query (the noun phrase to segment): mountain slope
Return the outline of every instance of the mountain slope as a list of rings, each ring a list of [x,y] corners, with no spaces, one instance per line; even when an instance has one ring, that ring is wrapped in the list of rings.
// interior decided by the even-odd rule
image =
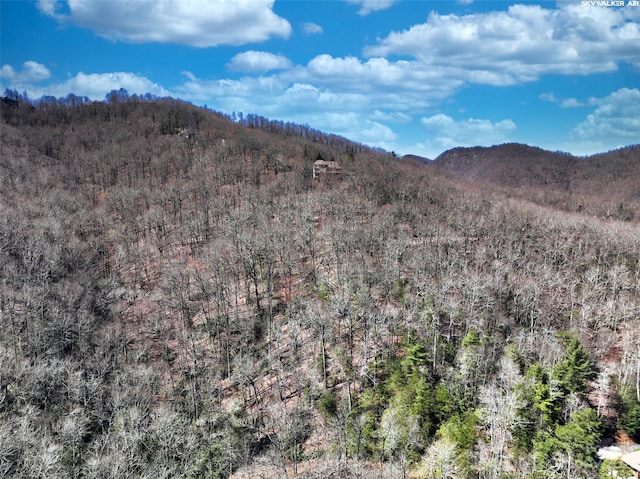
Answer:
[[[620,423],[637,437],[633,413],[640,405],[634,395],[640,342],[640,232],[637,224],[567,212],[515,196],[509,188],[466,182],[443,170],[408,161],[331,136],[261,121],[250,127],[192,105],[166,100],[20,107],[2,112],[0,172],[0,477],[101,477],[424,477],[445,460],[464,477],[495,477],[510,471],[531,479],[556,469],[566,476],[597,477],[596,444],[615,435]],[[342,173],[313,178],[313,164],[319,159],[338,161]]]
[[[523,196],[528,195],[539,202],[576,211],[587,211],[600,216],[609,216],[629,220],[638,217],[640,202],[640,145],[632,146],[584,158],[579,158],[563,153],[546,151],[542,149],[520,144],[505,144],[491,147],[457,148],[444,152],[432,162],[434,166],[454,173],[465,180],[486,182],[503,187]]]
[[[543,186],[550,184],[565,188],[569,187],[569,174],[577,159],[571,155],[549,152],[539,148],[520,144],[505,144],[497,146],[489,147],[455,148],[442,153],[434,161],[434,165],[454,172],[467,180],[484,180],[505,186],[516,187]]]

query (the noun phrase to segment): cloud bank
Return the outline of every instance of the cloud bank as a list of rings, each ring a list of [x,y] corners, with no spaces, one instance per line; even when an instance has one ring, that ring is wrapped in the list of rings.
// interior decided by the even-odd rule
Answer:
[[[546,9],[537,5],[512,5],[507,10],[465,15],[440,15],[432,11],[427,21],[400,32],[393,32],[384,38],[379,39],[378,44],[366,48],[364,54],[369,57],[398,55],[415,59],[418,66],[424,69],[434,69],[445,72],[466,83],[476,83],[503,86],[535,81],[545,74],[572,74],[585,75],[616,70],[619,62],[628,62],[640,68],[640,9],[583,8],[579,5],[570,4],[557,9]]]
[[[637,143],[640,136],[640,89],[622,88],[603,98],[597,99],[591,98],[589,102],[598,107],[571,131],[572,138],[605,144],[616,140],[622,146]]]
[[[37,84],[51,77],[49,70],[44,66],[34,61],[26,61],[22,70],[17,71],[10,65],[3,65],[0,71],[1,88],[13,88],[21,91],[26,91],[31,98],[38,98],[45,96],[65,97],[70,93],[80,96],[85,96],[93,100],[103,100],[108,92],[124,88],[131,94],[140,94],[151,93],[158,96],[173,96],[172,92],[143,76],[129,72],[89,73],[80,72],[63,82],[43,85]]]
[[[311,35],[320,34],[324,32],[323,28],[319,25],[313,22],[306,22],[301,25],[301,29],[304,34],[307,35]]]
[[[195,0],[191,1],[171,0],[112,0],[106,1],[84,0],[67,0],[64,6],[53,0],[40,0],[38,5],[41,11],[62,23],[66,23],[92,30],[99,36],[115,41],[125,41],[133,43],[173,43],[198,47],[212,47],[220,45],[238,45],[265,41],[274,36],[288,38],[291,32],[291,26],[288,21],[275,14],[272,9],[275,0]]]
[[[347,0],[348,3],[355,5],[359,5],[360,9],[358,12],[359,15],[364,16],[376,11],[384,10],[390,7],[394,4],[396,0]]]
[[[510,140],[510,136],[516,129],[516,125],[512,120],[506,119],[495,123],[486,119],[476,119],[472,118],[458,121],[444,114],[438,114],[430,117],[421,118],[421,124],[425,130],[429,139],[427,143],[431,148],[443,150],[458,146],[489,146],[506,142]]]
[[[267,52],[257,51],[246,51],[235,55],[227,65],[228,69],[241,72],[266,72],[272,70],[281,70],[290,68],[292,64],[289,59],[282,55],[278,55]]]
[[[45,80],[51,77],[51,73],[47,67],[32,60],[24,62],[22,70],[15,70],[12,66],[7,64],[2,66],[0,69],[0,78],[9,82],[15,85],[24,85]]]

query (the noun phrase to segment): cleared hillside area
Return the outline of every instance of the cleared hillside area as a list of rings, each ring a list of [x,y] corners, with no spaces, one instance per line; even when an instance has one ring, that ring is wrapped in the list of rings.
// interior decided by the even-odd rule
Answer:
[[[25,478],[319,477],[388,478],[594,478],[603,470],[625,470],[623,463],[598,461],[595,447],[622,435],[631,441],[640,439],[640,224],[535,202],[489,183],[482,184],[306,128],[258,120],[247,127],[218,114],[170,99],[150,101],[116,99],[107,103],[24,105],[3,109],[0,134],[0,477]],[[340,164],[339,173],[313,175],[317,160]]]

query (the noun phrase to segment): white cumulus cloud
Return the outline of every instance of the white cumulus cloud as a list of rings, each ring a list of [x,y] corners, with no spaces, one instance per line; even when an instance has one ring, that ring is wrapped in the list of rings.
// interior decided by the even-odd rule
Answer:
[[[412,117],[403,112],[388,112],[377,110],[375,110],[372,115],[372,119],[382,121],[397,123],[409,123],[412,121]]]
[[[42,12],[62,22],[93,30],[96,34],[111,40],[122,40],[134,43],[174,43],[199,47],[211,47],[219,45],[240,45],[253,42],[263,42],[274,36],[288,38],[291,32],[291,26],[287,20],[280,17],[272,11],[274,0],[193,0],[189,1],[173,0],[112,0],[106,1],[84,0],[66,0],[68,13],[64,13],[58,2],[51,0],[40,0],[39,7]]]
[[[427,106],[435,99],[442,99],[452,94],[464,82],[454,77],[446,78],[444,72],[421,68],[417,62],[403,61],[391,61],[385,58],[377,57],[363,61],[356,57],[336,57],[326,54],[315,56],[304,68],[290,72],[297,79],[331,88],[338,92],[358,92],[375,96],[375,100],[379,108],[402,110]]]
[[[404,31],[394,32],[378,40],[378,44],[365,48],[365,55],[372,57],[398,55],[415,58],[418,68],[441,71],[444,78],[457,78],[468,83],[481,83],[502,86],[534,81],[544,74],[589,74],[616,70],[618,63],[625,61],[640,66],[640,29],[635,9],[584,8],[578,4],[563,4],[557,9],[546,9],[538,5],[513,5],[504,11],[495,11],[465,15],[441,15],[432,11],[425,23],[417,24]]]
[[[559,101],[558,100],[553,92],[546,92],[539,95],[538,98],[544,101],[553,103],[557,103]]]
[[[421,118],[421,124],[427,133],[428,140],[426,143],[434,150],[442,151],[455,146],[489,146],[509,141],[511,135],[516,129],[515,123],[509,119],[496,122],[486,119],[477,119],[471,118],[457,121],[448,115],[442,114],[437,114],[430,117]]]
[[[172,96],[171,92],[143,76],[129,72],[89,73],[89,74],[81,72],[63,82],[49,85],[45,88],[34,86],[29,88],[28,93],[33,98],[38,98],[45,95],[51,95],[57,97],[63,97],[71,93],[80,96],[85,96],[93,100],[103,100],[110,91],[124,88],[130,94],[140,94],[151,93],[158,96]]]
[[[344,136],[352,140],[383,148],[392,148],[397,135],[385,122],[393,120],[397,123],[405,121],[409,118],[400,112],[392,114],[372,113],[371,97],[365,92],[336,90],[313,83],[301,81],[290,81],[290,72],[257,77],[248,76],[237,80],[212,80],[197,78],[193,74],[185,72],[188,80],[177,89],[179,96],[194,101],[204,103],[217,110],[226,111],[241,111],[245,113],[253,112],[271,118],[302,124],[308,124],[323,131]]]
[[[573,139],[599,143],[609,149],[636,143],[640,137],[640,89],[622,88],[601,99],[590,98],[588,103],[597,105],[597,108],[572,130]]]
[[[363,16],[367,15],[372,12],[386,9],[393,5],[396,0],[347,0],[348,3],[361,6],[358,12],[359,15]]]
[[[545,102],[556,103],[562,108],[576,108],[585,106],[586,104],[574,98],[558,99],[553,92],[548,92],[539,95],[538,98]]]
[[[304,34],[309,35],[320,34],[324,32],[323,28],[319,25],[313,22],[306,22],[301,25],[301,28]]]
[[[581,102],[575,98],[569,98],[562,100],[560,103],[561,108],[576,108],[585,106],[585,103]]]
[[[50,78],[51,74],[48,68],[41,64],[34,61],[25,61],[21,70],[15,70],[11,65],[5,64],[0,69],[0,78],[7,80],[15,84],[22,85],[33,82],[39,82]]]
[[[291,68],[292,64],[289,59],[284,56],[262,51],[247,51],[235,55],[227,65],[231,70],[243,72],[251,72],[255,73],[264,72],[272,70],[279,70]]]

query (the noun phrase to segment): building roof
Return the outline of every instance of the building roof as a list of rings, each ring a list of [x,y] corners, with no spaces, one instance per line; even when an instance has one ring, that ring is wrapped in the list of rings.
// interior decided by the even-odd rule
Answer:
[[[640,450],[639,450],[626,454],[621,457],[621,460],[629,466],[636,471],[640,471]]]
[[[321,167],[336,168],[340,168],[341,170],[341,166],[337,162],[333,161],[318,160],[314,162],[314,167]]]

